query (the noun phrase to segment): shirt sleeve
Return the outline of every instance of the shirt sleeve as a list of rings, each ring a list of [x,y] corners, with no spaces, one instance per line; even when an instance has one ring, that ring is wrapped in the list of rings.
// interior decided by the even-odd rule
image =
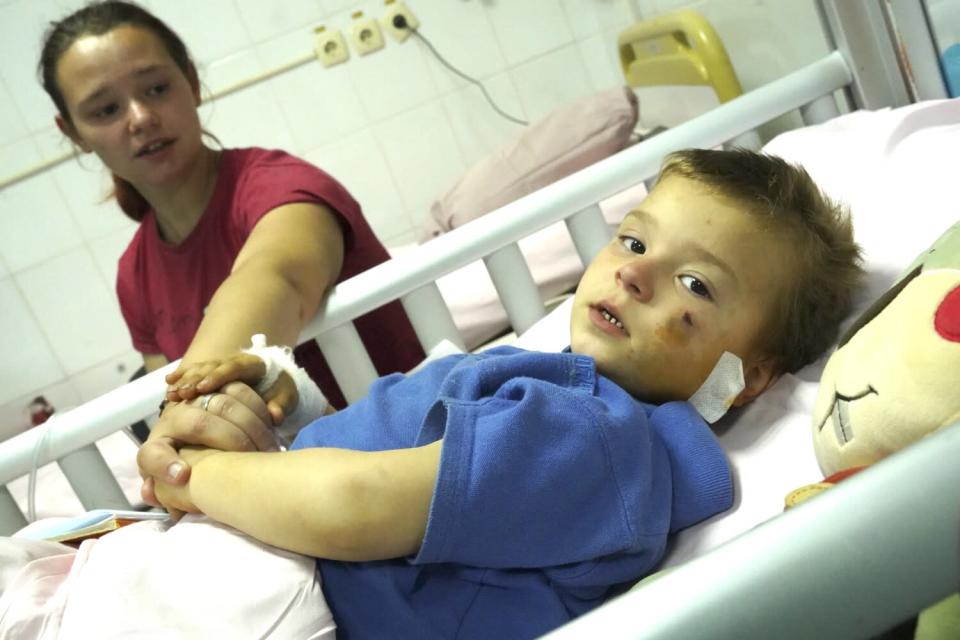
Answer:
[[[362,212],[358,203],[343,186],[331,176],[314,165],[281,151],[269,151],[252,163],[244,173],[237,197],[242,204],[235,222],[241,226],[240,232],[245,238],[265,214],[283,205],[301,202],[325,205],[337,216],[343,229],[345,250],[349,251],[353,245],[357,222],[362,219]]]
[[[591,569],[596,559],[620,553],[659,557],[669,526],[670,492],[669,467],[664,449],[650,429],[643,406],[630,399],[613,407],[597,395],[592,361],[577,355],[554,355],[542,378],[510,376],[509,372],[479,365],[448,377],[444,397],[431,408],[423,432],[443,431],[444,445],[425,538],[415,563],[450,562],[492,568],[541,568],[587,562],[588,567],[567,567],[568,578]],[[636,521],[635,513],[645,513],[643,522]],[[527,362],[520,369],[531,371]]]

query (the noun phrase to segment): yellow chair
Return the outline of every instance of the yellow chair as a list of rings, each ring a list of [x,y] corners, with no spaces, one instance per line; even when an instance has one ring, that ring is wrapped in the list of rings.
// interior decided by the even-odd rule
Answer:
[[[742,94],[742,89],[725,49],[716,32],[703,16],[693,10],[685,9],[638,22],[627,28],[618,38],[618,49],[622,69],[628,85],[634,87],[669,85],[707,85],[712,87],[721,104]]]

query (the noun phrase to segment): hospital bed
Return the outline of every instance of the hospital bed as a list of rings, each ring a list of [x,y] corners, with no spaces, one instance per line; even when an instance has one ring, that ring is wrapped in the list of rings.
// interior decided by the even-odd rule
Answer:
[[[750,406],[725,420],[718,429],[736,474],[738,501],[732,510],[680,534],[667,555],[669,571],[552,634],[558,637],[740,638],[745,637],[866,637],[881,632],[960,587],[960,424],[906,449],[803,506],[779,515],[786,491],[820,479],[810,441],[810,416],[822,361],[783,379]],[[957,149],[960,102],[922,102],[907,112],[882,110],[907,105],[927,97],[896,59],[913,45],[894,46],[879,3],[824,2],[821,7],[837,49],[813,64],[520,199],[338,286],[303,336],[316,337],[349,401],[357,400],[377,375],[349,321],[392,299],[401,299],[425,349],[446,342],[465,346],[435,283],[441,276],[480,259],[487,266],[522,346],[549,349],[563,347],[566,305],[548,314],[516,243],[532,233],[563,220],[585,264],[610,237],[599,203],[655,175],[663,155],[679,148],[720,146],[784,113],[798,109],[807,127],[774,139],[769,149],[804,164],[829,193],[850,202],[872,274],[861,308],[894,281],[898,271],[958,216],[944,174],[950,152],[933,146],[910,189],[927,192],[920,211],[891,243],[889,210],[872,210],[904,185],[870,178],[886,142],[904,134],[904,123],[887,118],[905,112],[904,122],[937,128],[935,137]],[[126,504],[109,471],[98,464],[90,444],[155,411],[169,366],[63,414],[48,431],[30,431],[0,444],[0,484],[28,473],[33,466],[58,459],[87,508]],[[25,523],[9,494],[0,497],[0,520],[10,531]],[[840,115],[838,96],[865,112]]]

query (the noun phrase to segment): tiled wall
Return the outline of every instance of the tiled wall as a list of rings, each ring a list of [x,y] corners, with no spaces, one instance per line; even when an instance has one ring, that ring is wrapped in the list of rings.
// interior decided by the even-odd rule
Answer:
[[[517,126],[495,115],[475,89],[445,70],[421,44],[412,39],[400,45],[389,39],[385,49],[329,69],[311,63],[202,108],[205,125],[227,146],[256,145],[285,148],[323,167],[351,188],[385,244],[411,241],[433,198],[444,192],[469,165],[520,131]],[[113,294],[116,261],[134,229],[111,203],[101,203],[106,186],[97,159],[84,155],[0,191],[0,439],[24,428],[24,406],[39,392],[59,408],[67,408],[121,384],[140,365],[139,356],[133,352]],[[682,6],[697,7],[716,27],[747,90],[821,57],[827,50],[811,0],[708,0],[700,2],[601,0],[407,0],[426,35],[452,64],[482,80],[503,109],[533,121],[559,105],[622,82],[615,53],[616,34],[637,15],[648,17]],[[348,29],[355,10],[377,17],[385,11],[381,0],[153,0],[142,3],[169,22],[191,47],[210,92],[298,58],[310,51],[313,26]],[[83,4],[75,0],[0,0],[0,179],[16,174],[69,148],[52,125],[53,109],[36,80],[35,64],[44,23]]]

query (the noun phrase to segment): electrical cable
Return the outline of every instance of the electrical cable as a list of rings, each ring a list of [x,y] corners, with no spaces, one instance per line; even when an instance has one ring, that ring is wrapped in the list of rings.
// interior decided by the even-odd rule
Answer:
[[[487,101],[494,111],[504,118],[512,122],[525,126],[529,125],[529,122],[513,116],[507,113],[498,106],[489,94],[484,86],[481,82],[459,70],[450,63],[441,55],[430,41],[416,29],[409,26],[404,15],[395,15],[392,20],[394,26],[398,29],[406,29],[415,37],[419,39],[446,68],[459,77],[477,86],[480,90]]]

